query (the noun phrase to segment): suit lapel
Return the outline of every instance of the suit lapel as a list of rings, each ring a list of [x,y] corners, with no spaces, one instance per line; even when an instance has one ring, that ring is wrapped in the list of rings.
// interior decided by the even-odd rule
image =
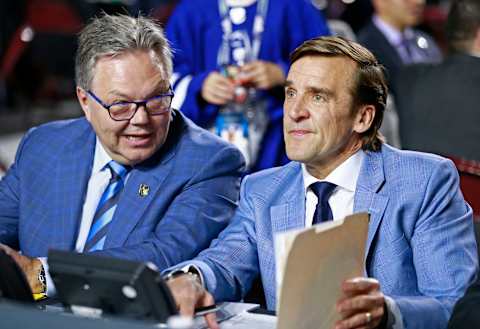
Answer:
[[[278,203],[270,207],[270,213],[273,233],[279,232],[283,232],[287,230],[304,227],[305,223],[305,196],[303,192],[304,188],[303,178],[300,164],[293,162],[289,165],[287,172],[270,186],[274,190],[270,193],[280,194],[281,195],[278,199]]]
[[[121,196],[106,238],[104,249],[113,248],[123,246],[131,232],[143,217],[146,211],[153,201],[166,177],[170,174],[174,161],[170,161],[174,156],[180,139],[186,126],[182,115],[176,112],[172,115],[173,121],[169,129],[170,132],[166,142],[158,152],[154,156],[143,163],[133,168]],[[148,192],[146,193],[144,188],[148,188]],[[143,192],[139,191],[143,188]]]
[[[354,213],[363,212],[368,212],[370,215],[370,220],[365,252],[365,260],[367,260],[372,243],[382,220],[389,199],[388,196],[382,195],[378,193],[385,182],[383,156],[383,152],[366,152],[366,156],[359,175],[354,200]]]
[[[389,198],[388,196],[379,193],[385,181],[384,169],[383,152],[366,152],[365,160],[360,171],[354,198],[354,213],[363,212],[368,212],[370,215],[370,220],[365,252],[365,259],[369,253],[371,246],[383,217]],[[273,195],[276,193],[281,193],[278,203],[270,207],[270,213],[273,233],[279,232],[283,232],[290,229],[301,228],[305,226],[305,201],[303,177],[300,164],[296,163],[291,163],[286,173],[271,184],[270,189],[267,194]],[[384,145],[382,148],[388,147]]]
[[[118,204],[116,211],[108,232],[104,247],[105,249],[123,246],[128,237],[137,224],[142,218],[149,205],[153,202],[156,195],[163,182],[170,172],[172,166],[168,163],[162,163],[156,168],[154,172],[141,168],[133,170],[128,180]],[[145,191],[147,187],[148,193],[140,192],[141,188]]]
[[[60,227],[62,232],[59,236],[60,242],[57,247],[70,250],[74,248],[81,219],[82,210],[85,198],[86,190],[92,168],[95,146],[95,135],[89,125],[88,128],[83,130],[80,136],[74,137],[72,143],[68,145],[62,154],[62,159],[58,164],[56,182],[58,188],[51,207],[58,210],[60,213],[59,219],[60,223],[54,223]]]

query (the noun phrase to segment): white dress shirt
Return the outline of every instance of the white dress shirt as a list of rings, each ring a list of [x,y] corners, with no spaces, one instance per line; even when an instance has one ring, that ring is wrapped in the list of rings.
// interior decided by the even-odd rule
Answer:
[[[111,177],[111,173],[106,166],[112,159],[107,153],[100,142],[97,138],[93,165],[90,178],[88,182],[85,200],[83,207],[81,220],[78,237],[76,242],[75,251],[79,252],[83,252],[94,215],[100,199],[108,184]]]
[[[359,150],[331,172],[325,179],[320,180],[311,175],[307,170],[305,165],[302,163],[302,170],[305,193],[305,227],[311,227],[312,225],[314,212],[318,201],[317,197],[310,187],[313,183],[322,181],[332,183],[337,185],[330,197],[328,201],[331,208],[334,220],[342,219],[346,216],[353,214],[354,200],[355,191],[360,171],[365,155],[364,151]],[[397,304],[391,297],[385,295],[385,301],[387,305],[388,319],[387,328],[392,329],[404,329],[404,325],[402,316]]]
[[[80,226],[75,247],[75,251],[79,252],[83,252],[94,215],[98,204],[103,193],[107,187],[111,177],[111,172],[105,167],[112,159],[105,150],[99,139],[97,137],[91,175],[88,182],[86,195],[82,210]],[[48,270],[48,265],[46,256],[39,258],[43,265],[45,270],[47,286],[47,295],[51,296],[57,292]],[[125,182],[128,178],[129,174],[125,177]]]
[[[336,168],[324,179],[320,180],[311,175],[307,170],[305,165],[302,163],[302,171],[304,184],[306,205],[305,210],[305,227],[309,227],[312,225],[314,212],[318,201],[317,197],[310,187],[313,183],[321,181],[333,183],[337,185],[330,197],[328,201],[331,208],[334,220],[341,219],[353,213],[354,200],[355,190],[361,167],[365,155],[364,151],[359,150]]]

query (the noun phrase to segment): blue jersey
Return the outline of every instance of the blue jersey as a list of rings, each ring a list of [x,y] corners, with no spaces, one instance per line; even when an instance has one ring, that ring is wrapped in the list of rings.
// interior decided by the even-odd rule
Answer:
[[[176,95],[173,105],[202,127],[212,127],[220,107],[207,103],[201,96],[201,89],[205,78],[213,71],[220,71],[218,56],[222,41],[223,33],[221,23],[222,19],[219,9],[218,0],[183,0],[177,6],[166,27],[166,33],[174,51],[174,72],[172,84]],[[302,0],[271,0],[268,7],[258,55],[258,59],[273,62],[280,66],[286,74],[289,66],[289,54],[305,40],[315,37],[330,34],[326,22],[320,11],[311,5],[310,1]],[[287,160],[284,147],[282,126],[283,110],[283,91],[275,89],[260,93],[265,102],[269,123],[260,146],[260,150],[256,162],[252,167],[253,171],[284,164]],[[241,26],[249,35],[250,39],[254,39],[252,35],[256,4],[246,7],[247,13],[246,20]]]

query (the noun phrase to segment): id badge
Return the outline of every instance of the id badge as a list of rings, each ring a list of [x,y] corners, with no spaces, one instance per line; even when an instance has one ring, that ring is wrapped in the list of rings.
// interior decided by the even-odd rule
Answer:
[[[216,119],[215,124],[215,133],[223,139],[236,146],[241,152],[244,156],[248,165],[246,166],[250,165],[249,142],[249,125],[247,120],[242,112],[234,112],[220,111]]]

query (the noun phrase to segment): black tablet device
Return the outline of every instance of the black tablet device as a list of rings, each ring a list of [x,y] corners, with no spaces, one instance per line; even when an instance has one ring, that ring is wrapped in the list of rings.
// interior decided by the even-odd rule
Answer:
[[[64,305],[73,309],[83,310],[92,314],[113,315],[157,322],[165,323],[170,315],[176,314],[176,307],[169,289],[163,280],[159,272],[155,270],[154,266],[146,263],[96,256],[89,254],[80,254],[71,252],[51,250],[48,255],[49,272],[54,282],[59,299]]]
[[[33,296],[29,285],[23,272],[14,260],[2,250],[0,250],[0,298],[5,298],[23,302],[33,302]]]

